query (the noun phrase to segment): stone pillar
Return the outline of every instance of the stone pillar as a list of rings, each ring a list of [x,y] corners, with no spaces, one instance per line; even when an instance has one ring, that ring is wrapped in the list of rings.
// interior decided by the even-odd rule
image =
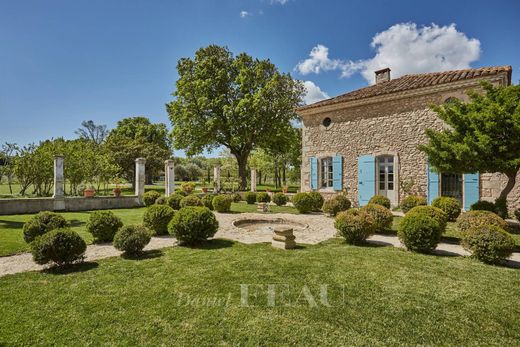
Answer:
[[[257,186],[257,175],[256,168],[251,168],[251,190],[252,192],[256,192]]]
[[[144,194],[146,178],[145,180],[145,167],[146,159],[144,158],[137,158],[135,161],[136,165],[135,170],[135,193],[139,198],[141,200]]]
[[[53,197],[56,198],[62,198],[64,195],[64,157],[61,155],[57,155],[55,156],[54,157],[54,190]]]
[[[215,192],[219,192],[221,189],[221,182],[220,177],[221,177],[220,173],[220,169],[221,169],[220,165],[218,165],[214,167],[214,190]]]
[[[165,160],[165,196],[169,196],[175,193],[175,181],[174,164],[174,160]]]
[[[274,227],[273,233],[272,246],[276,248],[287,249],[292,249],[296,248],[295,237],[293,233],[293,229],[285,227]]]

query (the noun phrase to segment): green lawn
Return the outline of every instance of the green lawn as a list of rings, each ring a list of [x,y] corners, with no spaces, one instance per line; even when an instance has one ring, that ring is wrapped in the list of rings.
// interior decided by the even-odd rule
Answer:
[[[148,258],[137,260],[113,258],[77,266],[67,272],[32,272],[2,277],[0,283],[0,345],[188,345],[195,346],[218,345],[371,345],[457,345],[514,346],[520,341],[520,270],[489,266],[467,258],[420,255],[389,247],[356,247],[334,240],[315,246],[306,246],[293,251],[277,250],[266,244],[245,245],[223,240],[214,240],[198,248],[175,247],[148,254]],[[241,305],[241,284],[249,284],[248,306]],[[268,284],[274,285],[275,299],[274,306],[270,306],[266,294]],[[327,300],[320,300],[319,292],[327,285]]]

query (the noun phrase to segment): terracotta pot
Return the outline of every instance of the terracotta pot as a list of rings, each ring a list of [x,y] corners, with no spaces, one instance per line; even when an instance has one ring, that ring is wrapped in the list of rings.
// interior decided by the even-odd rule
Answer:
[[[288,187],[283,187],[283,193],[288,193]]]
[[[112,194],[116,197],[119,197],[120,196],[122,191],[121,192],[121,188],[114,188],[112,192],[114,193]]]
[[[208,188],[207,187],[203,187],[202,190],[205,194],[206,193],[208,192]]]
[[[96,192],[95,189],[85,189],[84,192],[84,197],[94,197]]]

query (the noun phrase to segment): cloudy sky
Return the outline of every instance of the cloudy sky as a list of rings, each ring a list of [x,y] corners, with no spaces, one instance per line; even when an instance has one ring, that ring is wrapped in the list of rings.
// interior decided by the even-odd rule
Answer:
[[[371,84],[374,70],[390,67],[394,78],[404,74],[498,65],[513,65],[513,83],[518,83],[520,67],[519,25],[520,1],[512,0],[478,1],[394,1],[228,0],[183,0],[177,1],[141,0],[22,0],[0,0],[0,140],[25,144],[47,138],[61,136],[72,138],[81,121],[89,119],[113,127],[119,118],[136,115],[144,115],[169,125],[164,105],[170,100],[177,76],[175,68],[177,59],[193,55],[198,48],[210,44],[226,45],[235,53],[244,51],[258,58],[269,58],[282,70],[304,81],[308,92],[306,101],[311,103]]]

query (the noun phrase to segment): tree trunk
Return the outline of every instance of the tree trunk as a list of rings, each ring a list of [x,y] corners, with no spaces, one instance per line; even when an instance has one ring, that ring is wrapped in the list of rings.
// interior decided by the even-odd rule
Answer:
[[[275,162],[274,171],[274,180],[275,188],[279,188],[278,184],[279,172],[278,167],[278,163]]]
[[[282,169],[282,177],[283,185],[286,186],[287,186],[286,175],[286,167],[285,162]]]
[[[243,191],[247,189],[247,161],[249,153],[245,152],[246,153],[232,153],[235,157],[237,161],[238,167],[238,175],[240,179],[239,189]]]
[[[516,178],[518,170],[514,172],[511,172],[505,173],[508,179],[507,183],[503,190],[501,192],[499,196],[500,199],[507,199],[508,196],[514,187],[516,183]]]

